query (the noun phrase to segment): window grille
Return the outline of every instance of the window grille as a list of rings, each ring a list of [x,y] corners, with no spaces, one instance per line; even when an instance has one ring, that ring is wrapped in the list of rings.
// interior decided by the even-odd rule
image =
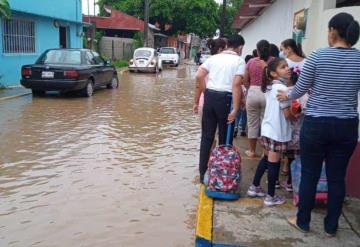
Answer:
[[[29,20],[17,19],[3,19],[3,53],[35,53],[35,25],[34,21]]]

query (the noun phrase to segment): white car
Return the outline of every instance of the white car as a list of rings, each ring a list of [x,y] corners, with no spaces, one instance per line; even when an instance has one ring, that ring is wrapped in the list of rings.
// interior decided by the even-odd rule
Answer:
[[[144,48],[139,48],[134,51],[133,59],[130,60],[128,68],[130,72],[152,72],[157,73],[162,70],[162,62],[160,58],[159,59],[158,54],[156,50],[152,48],[148,48],[142,47]]]
[[[203,51],[201,54],[199,61],[200,64],[203,64],[207,59],[211,57],[210,51]]]
[[[179,55],[177,52],[176,48],[172,47],[161,47],[159,51],[159,56],[161,59],[163,64],[168,64],[173,65],[177,67],[179,65],[180,61]]]

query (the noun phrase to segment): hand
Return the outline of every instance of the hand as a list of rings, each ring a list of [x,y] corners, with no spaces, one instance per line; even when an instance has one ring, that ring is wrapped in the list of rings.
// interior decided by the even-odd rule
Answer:
[[[245,99],[241,99],[240,102],[240,107],[241,109],[245,109],[246,105],[246,100]]]
[[[193,108],[193,113],[198,114],[199,110],[199,105],[198,104],[194,104],[192,110]]]
[[[287,92],[283,90],[278,90],[277,99],[280,101],[284,101],[288,100]]]
[[[235,120],[237,115],[237,111],[232,110],[229,114],[228,117],[228,124],[232,123],[233,121],[234,123],[234,119]]]

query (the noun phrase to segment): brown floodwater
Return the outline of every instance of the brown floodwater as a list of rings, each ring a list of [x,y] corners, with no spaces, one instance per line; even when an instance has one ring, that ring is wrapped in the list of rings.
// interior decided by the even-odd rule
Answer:
[[[191,113],[193,88],[194,66],[182,66],[178,68],[165,69],[160,75],[148,74],[133,74],[125,73],[119,77],[121,86],[116,90],[97,90],[92,98],[71,97],[54,94],[39,98],[28,96],[0,102],[0,246],[62,246],[157,246],[193,246],[198,187],[196,181],[200,126],[197,117]]]

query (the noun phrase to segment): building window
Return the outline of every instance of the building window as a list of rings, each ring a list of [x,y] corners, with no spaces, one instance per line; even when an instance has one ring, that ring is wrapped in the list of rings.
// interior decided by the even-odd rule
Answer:
[[[360,0],[337,0],[336,3],[336,7],[339,8],[345,7],[360,6]]]
[[[35,25],[34,21],[29,20],[17,19],[3,19],[3,53],[35,53]]]

